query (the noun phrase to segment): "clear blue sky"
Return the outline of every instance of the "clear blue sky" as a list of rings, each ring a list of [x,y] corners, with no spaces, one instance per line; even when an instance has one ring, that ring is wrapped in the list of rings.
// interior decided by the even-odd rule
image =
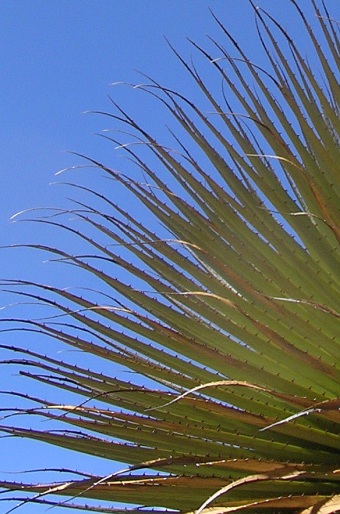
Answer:
[[[209,12],[209,6],[248,50],[253,60],[262,63],[253,44],[255,39],[254,16],[247,0],[26,0],[0,0],[0,150],[0,245],[38,240],[47,234],[42,228],[20,223],[14,224],[7,221],[14,213],[28,208],[44,206],[65,206],[66,189],[48,185],[55,180],[54,173],[60,169],[79,163],[79,159],[65,152],[70,149],[96,157],[116,168],[120,165],[110,145],[93,134],[114,126],[114,122],[99,116],[81,114],[88,110],[111,110],[108,94],[133,109],[134,114],[158,131],[162,131],[162,120],[157,119],[157,113],[135,97],[132,89],[109,85],[116,81],[138,82],[143,81],[134,70],[144,71],[166,85],[190,92],[190,82],[165,42],[163,35],[187,58],[195,53],[187,41],[187,36],[204,45],[207,34],[223,39]],[[21,470],[28,467],[44,467],[47,460],[55,467],[72,466],[77,456],[71,455],[72,463],[67,463],[61,451],[2,438],[0,442],[0,472]],[[51,281],[51,267],[42,265],[43,257],[22,250],[18,251],[0,250],[1,276],[9,278],[21,277]],[[257,0],[258,4],[273,11],[294,32],[295,27],[289,0]],[[108,463],[81,459],[74,467],[100,473],[109,473],[113,467]],[[0,390],[15,388],[18,378],[1,367]],[[66,272],[57,279],[65,285],[72,285],[72,276]],[[19,513],[44,512],[44,508],[24,506]],[[333,15],[340,20],[339,3],[332,1]],[[3,335],[0,340],[15,342],[15,337]],[[4,405],[8,399],[0,397],[0,404]],[[15,310],[5,309],[6,316]],[[0,503],[0,512],[4,512],[5,506]],[[8,301],[1,296],[1,305]]]

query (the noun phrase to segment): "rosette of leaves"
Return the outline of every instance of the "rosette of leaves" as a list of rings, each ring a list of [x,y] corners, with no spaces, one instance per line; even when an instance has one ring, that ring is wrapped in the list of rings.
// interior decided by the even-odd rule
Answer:
[[[125,189],[148,215],[137,216],[115,199],[114,188],[107,187],[104,193],[78,183],[69,185],[89,198],[77,202],[71,214],[82,222],[81,230],[53,215],[37,221],[72,234],[89,250],[81,254],[41,244],[31,245],[84,271],[93,289],[81,295],[74,291],[20,280],[5,282],[4,286],[57,312],[53,318],[11,320],[22,333],[39,332],[89,355],[103,360],[104,373],[17,346],[10,349],[20,355],[12,360],[26,377],[74,395],[74,404],[54,403],[50,387],[46,389],[47,399],[21,395],[32,402],[32,408],[24,410],[29,421],[37,416],[60,423],[57,430],[3,424],[3,433],[33,439],[121,463],[121,468],[107,476],[85,476],[43,484],[3,482],[6,498],[77,508],[80,498],[98,499],[99,505],[86,508],[100,512],[122,512],[117,502],[127,505],[128,512],[158,511],[212,513],[243,511],[325,513],[340,511],[339,366],[340,217],[339,86],[339,49],[338,28],[323,4],[311,1],[316,16],[307,21],[302,3],[292,2],[309,43],[307,56],[295,44],[285,29],[267,12],[255,10],[257,44],[268,60],[265,69],[250,61],[224,25],[216,19],[225,40],[224,45],[211,38],[209,51],[192,42],[198,54],[210,63],[209,84],[193,65],[177,56],[210,110],[202,109],[187,95],[168,89],[149,79],[137,88],[164,107],[179,130],[174,130],[170,149],[116,104],[112,113],[104,113],[131,134],[136,145],[113,140],[146,177],[143,182],[87,157],[87,161]],[[115,376],[115,364],[134,372],[132,382]],[[14,406],[8,414],[23,412]],[[129,281],[119,277],[122,268]]]

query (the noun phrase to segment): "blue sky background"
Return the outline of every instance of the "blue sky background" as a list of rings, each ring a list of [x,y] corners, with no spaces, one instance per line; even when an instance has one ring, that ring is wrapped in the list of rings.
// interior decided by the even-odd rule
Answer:
[[[109,85],[116,81],[144,82],[134,70],[141,70],[168,86],[191,93],[191,83],[164,40],[165,35],[186,58],[196,54],[188,43],[186,36],[204,45],[207,34],[224,40],[209,12],[209,6],[244,47],[255,62],[263,63],[259,46],[254,46],[255,32],[252,8],[247,0],[213,0],[209,2],[198,0],[0,0],[0,150],[0,245],[36,241],[52,237],[45,228],[23,223],[10,223],[9,218],[18,211],[41,206],[68,206],[65,188],[48,185],[56,180],[54,174],[60,169],[80,163],[80,159],[66,152],[71,150],[95,157],[118,170],[122,161],[108,142],[94,135],[107,128],[114,128],[114,121],[94,114],[81,114],[89,110],[112,111],[108,95],[132,110],[135,116],[161,137],[167,137],[157,110],[128,87]],[[108,473],[114,470],[111,463],[70,455],[71,462],[65,462],[65,453],[46,446],[5,438],[0,441],[0,475],[29,468],[44,467],[47,461],[53,467],[74,467],[96,473]],[[1,276],[5,278],[22,278],[50,281],[54,279],[65,285],[73,285],[73,274],[59,266],[57,277],[53,275],[55,268],[42,264],[44,257],[25,250],[0,250]],[[300,36],[289,1],[258,0],[258,4],[275,12],[298,41]],[[19,379],[12,370],[1,366],[0,390],[16,389]],[[46,508],[25,505],[19,513],[44,512]],[[1,342],[17,342],[20,335],[2,334]],[[340,19],[340,8],[338,2],[330,2],[334,17]],[[1,311],[6,316],[15,315],[12,307]],[[58,247],[60,234],[53,234],[52,240]],[[46,343],[33,341],[35,348],[44,348]],[[116,200],[124,203],[125,199],[118,190]],[[1,295],[1,306],[9,302],[5,295]],[[8,397],[0,397],[0,405],[6,404]],[[6,512],[5,504],[0,503],[0,512]],[[25,475],[19,475],[19,479],[25,480]],[[129,171],[125,160],[124,170]]]

